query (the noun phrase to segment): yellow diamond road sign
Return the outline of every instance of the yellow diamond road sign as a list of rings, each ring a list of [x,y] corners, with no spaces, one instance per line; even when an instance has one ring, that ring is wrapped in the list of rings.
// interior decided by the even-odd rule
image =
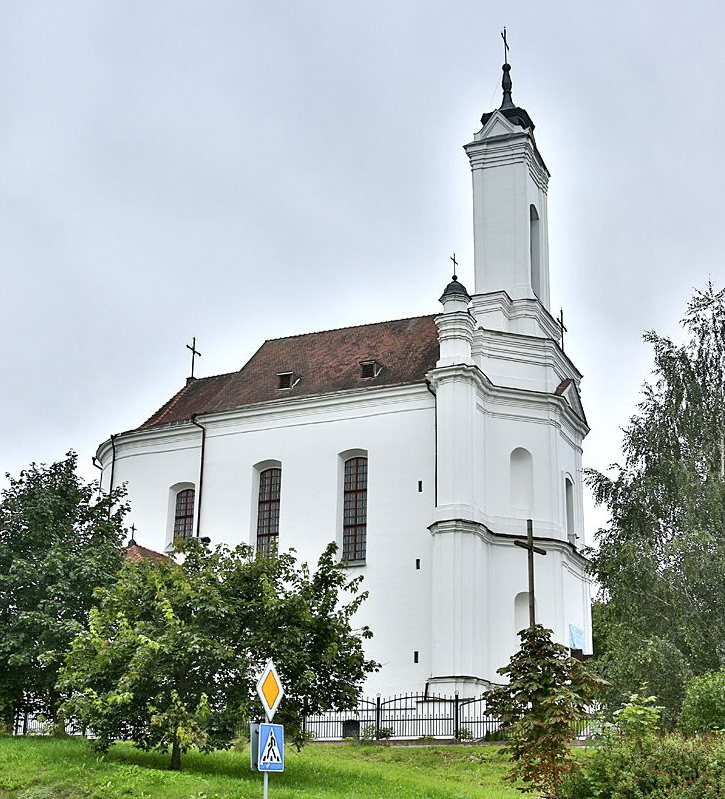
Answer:
[[[271,721],[278,706],[284,694],[284,690],[275,666],[271,658],[267,663],[257,684],[257,691],[265,711],[268,720]]]

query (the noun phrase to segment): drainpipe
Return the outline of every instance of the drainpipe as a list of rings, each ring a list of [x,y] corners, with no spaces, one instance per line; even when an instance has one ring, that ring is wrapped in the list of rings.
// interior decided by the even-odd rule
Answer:
[[[197,422],[197,414],[193,414],[190,421],[202,431],[201,442],[200,464],[198,493],[197,514],[197,518],[196,537],[198,538],[200,534],[200,528],[202,505],[204,469],[205,453],[206,429],[204,426]]]
[[[432,389],[430,380],[426,380],[426,386],[428,390],[434,398],[434,462],[435,466],[434,481],[434,504],[436,508],[438,504],[438,461],[437,438],[438,421],[437,412],[437,397],[436,392]]]
[[[114,479],[116,456],[115,440],[117,436],[116,434],[111,434],[110,439],[112,450],[112,459],[109,490],[108,489],[109,496],[111,495],[114,487]],[[110,519],[112,510],[112,506],[109,501],[108,512],[108,518]]]

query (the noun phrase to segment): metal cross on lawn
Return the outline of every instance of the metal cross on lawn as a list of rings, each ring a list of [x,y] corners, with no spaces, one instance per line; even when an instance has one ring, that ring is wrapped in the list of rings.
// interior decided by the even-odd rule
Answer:
[[[527,538],[526,543],[520,540],[515,540],[514,544],[528,551],[528,591],[529,613],[529,625],[531,629],[535,626],[535,603],[534,580],[534,553],[542,555],[547,555],[546,551],[534,545],[533,540],[533,523],[531,519],[527,519]]]

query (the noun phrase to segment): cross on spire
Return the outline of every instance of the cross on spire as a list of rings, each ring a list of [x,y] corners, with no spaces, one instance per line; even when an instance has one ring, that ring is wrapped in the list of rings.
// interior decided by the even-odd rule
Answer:
[[[515,540],[513,544],[527,550],[528,554],[528,591],[529,613],[529,625],[531,629],[535,626],[535,604],[534,581],[534,553],[542,555],[547,555],[546,551],[534,545],[533,540],[533,523],[531,519],[527,519],[527,538],[526,543],[520,540]]]
[[[457,263],[455,252],[454,252],[450,259],[453,263],[454,270],[453,276],[453,280],[457,280],[457,271],[458,261]]]
[[[191,357],[191,378],[194,378],[194,372],[195,360],[196,356],[201,357],[201,353],[196,350],[196,340],[193,336],[192,345],[186,345],[186,348],[190,350],[192,354]]]
[[[507,36],[506,27],[504,26],[502,33],[501,31],[501,36],[503,41],[504,49],[504,63],[508,63],[508,56],[509,46],[507,42]]]

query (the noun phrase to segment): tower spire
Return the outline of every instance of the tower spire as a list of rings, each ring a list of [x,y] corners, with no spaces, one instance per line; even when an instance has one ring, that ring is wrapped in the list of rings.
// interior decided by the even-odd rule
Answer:
[[[511,66],[507,63],[504,63],[502,67],[503,73],[502,81],[503,97],[502,103],[499,110],[514,109],[516,108],[512,100],[512,81],[510,75]]]
[[[515,108],[512,99],[511,91],[512,87],[512,83],[510,75],[511,66],[508,62],[508,52],[510,48],[507,41],[507,33],[505,25],[501,34],[503,42],[504,50],[504,63],[502,67],[503,71],[502,83],[503,95],[503,100],[500,109],[508,109]]]

